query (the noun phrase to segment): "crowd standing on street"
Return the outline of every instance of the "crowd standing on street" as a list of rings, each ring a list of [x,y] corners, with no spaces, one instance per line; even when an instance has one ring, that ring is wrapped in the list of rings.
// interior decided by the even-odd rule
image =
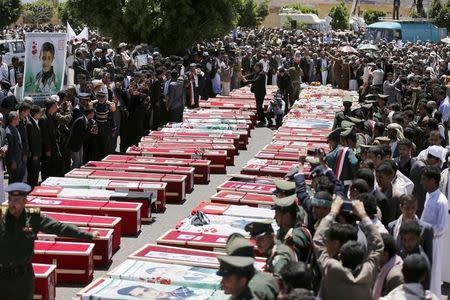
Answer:
[[[266,273],[255,270],[253,245],[240,235],[228,238],[226,255],[219,257],[223,290],[235,299],[386,299],[437,299],[441,296],[442,268],[445,259],[444,236],[448,226],[448,212],[450,155],[448,128],[450,113],[450,45],[425,42],[380,41],[374,44],[379,51],[358,51],[358,46],[365,43],[359,35],[344,32],[324,34],[311,30],[289,30],[277,28],[242,28],[222,38],[194,45],[179,56],[165,56],[152,45],[115,44],[92,31],[90,40],[70,41],[67,56],[68,74],[74,74],[64,89],[39,104],[28,97],[22,98],[23,66],[15,57],[10,65],[0,64],[0,158],[11,183],[25,183],[33,187],[50,176],[60,176],[90,160],[99,160],[111,153],[123,153],[151,130],[156,130],[169,122],[182,122],[185,108],[198,109],[200,100],[229,95],[230,91],[249,84],[255,97],[259,126],[279,127],[285,114],[299,98],[302,84],[331,85],[339,89],[358,91],[360,106],[352,109],[352,102],[344,98],[342,111],[336,114],[332,132],[326,137],[331,152],[316,149],[314,159],[304,160],[282,180],[276,182],[275,217],[279,230],[275,233],[270,223],[260,222],[251,223],[246,228],[261,254],[267,256]],[[267,85],[278,85],[278,90],[266,111],[263,105]],[[311,187],[306,184],[303,167],[311,164]],[[2,34],[18,34],[30,28],[8,28]],[[18,186],[7,190],[20,196],[28,189]],[[47,228],[50,221],[43,219],[39,228]],[[80,236],[76,229],[69,229],[72,236]],[[62,30],[59,26],[42,30]],[[19,271],[28,275],[26,268]],[[3,185],[0,197],[4,198]]]

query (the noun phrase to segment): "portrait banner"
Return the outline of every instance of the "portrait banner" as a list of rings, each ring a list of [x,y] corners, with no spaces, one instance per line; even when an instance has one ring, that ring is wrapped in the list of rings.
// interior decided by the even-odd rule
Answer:
[[[216,275],[217,270],[213,269],[193,266],[170,264],[136,260],[132,260],[126,260],[112,271],[108,273],[108,276],[116,279],[120,279],[170,285],[216,290],[220,289],[220,285],[221,277]]]
[[[66,47],[67,33],[38,33],[33,32],[25,34],[25,63],[23,97],[31,96],[35,103],[42,103],[46,97],[56,94],[63,89],[65,69]]]
[[[202,289],[172,285],[165,285],[136,281],[106,278],[99,278],[90,285],[78,293],[79,299],[86,300],[123,300],[146,299],[169,299],[204,300],[224,300],[229,298],[221,291],[209,289]]]

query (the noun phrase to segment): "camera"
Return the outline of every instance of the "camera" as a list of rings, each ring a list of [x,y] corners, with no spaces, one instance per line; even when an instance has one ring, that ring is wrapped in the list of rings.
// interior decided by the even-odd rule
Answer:
[[[310,149],[307,150],[307,155],[310,156],[318,156],[320,153],[320,148],[316,148],[312,150]]]
[[[348,199],[345,199],[343,203],[341,209],[342,212],[351,213],[352,211],[353,206],[352,205],[352,201]]]

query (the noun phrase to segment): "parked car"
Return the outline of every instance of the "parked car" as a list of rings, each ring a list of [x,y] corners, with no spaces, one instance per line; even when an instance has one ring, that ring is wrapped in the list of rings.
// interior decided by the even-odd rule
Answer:
[[[3,62],[7,63],[8,65],[11,64],[11,59],[15,56],[19,58],[19,61],[24,61],[25,59],[25,45],[23,40],[18,39],[16,40],[0,40],[0,54],[3,58]]]

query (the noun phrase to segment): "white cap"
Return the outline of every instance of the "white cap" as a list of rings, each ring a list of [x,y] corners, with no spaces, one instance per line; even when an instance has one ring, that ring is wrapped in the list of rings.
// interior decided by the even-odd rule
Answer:
[[[433,145],[429,147],[428,148],[428,155],[430,155],[443,161],[443,147],[437,145]]]

